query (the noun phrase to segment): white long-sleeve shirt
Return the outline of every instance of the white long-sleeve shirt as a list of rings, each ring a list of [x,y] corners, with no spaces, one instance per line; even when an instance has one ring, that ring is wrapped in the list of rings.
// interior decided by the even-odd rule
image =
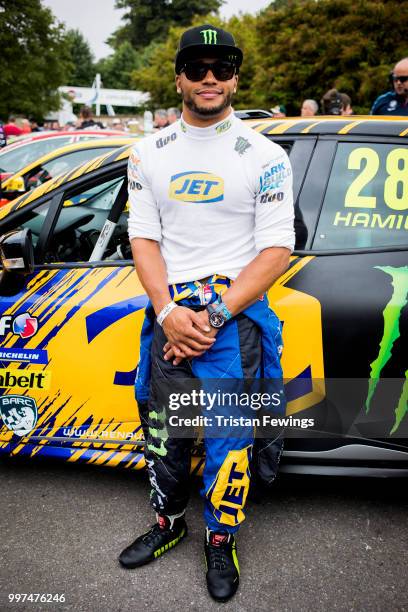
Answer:
[[[261,251],[268,247],[285,247],[292,251],[294,247],[294,219],[291,166],[285,151],[279,146],[253,130],[231,112],[227,119],[203,129],[189,125],[182,118],[166,128],[138,142],[131,151],[128,167],[129,195],[129,238],[145,238],[157,241],[166,264],[169,283],[187,282],[218,274],[235,279],[243,268]]]

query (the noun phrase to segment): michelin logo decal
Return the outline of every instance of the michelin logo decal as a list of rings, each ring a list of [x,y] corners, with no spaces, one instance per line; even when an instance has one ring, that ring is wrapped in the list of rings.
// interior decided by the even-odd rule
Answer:
[[[0,415],[4,423],[8,428],[19,436],[24,436],[34,429],[38,419],[38,412],[36,403],[34,399],[29,397],[17,395],[7,395],[0,397]]]
[[[0,348],[0,361],[21,362],[27,362],[39,364],[48,364],[48,354],[46,350],[38,349],[30,349]]]

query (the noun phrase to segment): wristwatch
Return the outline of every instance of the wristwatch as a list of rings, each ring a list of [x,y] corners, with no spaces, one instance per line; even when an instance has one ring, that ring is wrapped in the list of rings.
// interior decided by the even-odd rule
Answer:
[[[218,329],[222,327],[226,322],[232,318],[232,315],[223,301],[221,296],[218,296],[218,301],[213,304],[209,304],[206,308],[209,314],[209,322],[211,326]]]

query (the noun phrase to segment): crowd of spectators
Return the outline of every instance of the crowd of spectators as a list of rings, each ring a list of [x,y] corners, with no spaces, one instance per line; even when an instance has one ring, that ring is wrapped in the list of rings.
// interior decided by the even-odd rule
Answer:
[[[370,113],[372,115],[391,115],[408,116],[408,57],[398,61],[389,75],[390,87],[389,91],[377,97],[372,106]],[[349,95],[334,88],[327,91],[322,97],[319,104],[315,99],[307,99],[303,100],[300,110],[300,116],[305,117],[312,117],[319,114],[328,115],[348,116],[353,115],[352,101]],[[286,113],[285,106],[281,105],[276,105],[269,110],[275,118],[285,117]]]

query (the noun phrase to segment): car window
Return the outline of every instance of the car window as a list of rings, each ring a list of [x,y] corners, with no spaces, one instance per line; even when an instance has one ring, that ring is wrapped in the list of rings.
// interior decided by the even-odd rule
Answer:
[[[14,174],[33,162],[38,158],[70,142],[71,136],[66,137],[48,138],[35,142],[31,142],[16,148],[9,151],[5,150],[0,153],[0,172],[9,172]]]
[[[294,142],[295,141],[276,141],[284,150],[290,158],[290,155]]]
[[[90,188],[83,187],[81,191],[74,192],[64,199],[56,224],[51,236],[43,259],[48,263],[57,262],[70,262],[89,261],[99,236],[124,180],[124,175],[103,182]],[[118,245],[126,239],[127,223],[127,213],[123,212],[115,228],[104,253],[104,258],[108,258],[116,253]]]
[[[312,249],[347,249],[407,245],[408,215],[408,146],[402,144],[358,143],[339,143],[335,156]]]
[[[68,171],[72,169],[76,166],[84,162],[111,151],[118,147],[111,146],[113,147],[104,147],[92,148],[66,153],[58,157],[43,164],[42,169],[46,171],[50,179],[60,174]]]
[[[19,228],[27,228],[31,230],[32,234],[32,240],[34,247],[36,247],[44,221],[48,212],[51,201],[51,199],[34,209],[29,212],[27,217],[25,221],[19,224]]]

